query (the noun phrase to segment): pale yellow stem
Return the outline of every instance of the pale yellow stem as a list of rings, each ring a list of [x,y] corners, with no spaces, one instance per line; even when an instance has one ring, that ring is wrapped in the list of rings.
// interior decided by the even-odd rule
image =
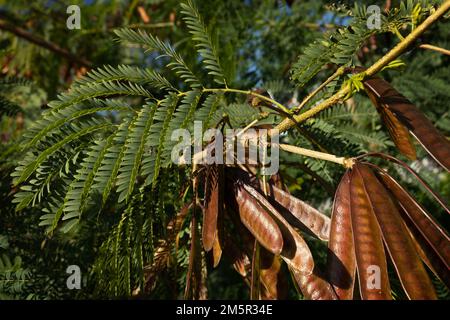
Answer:
[[[450,50],[445,49],[440,47],[428,44],[423,44],[419,46],[419,48],[431,50],[450,56]]]
[[[318,159],[336,163],[341,165],[347,168],[352,166],[355,160],[351,158],[340,157],[330,154],[312,150],[299,147],[291,145],[283,144],[279,144],[279,149],[292,153],[304,156]]]
[[[293,113],[297,114],[309,101],[327,85],[332,81],[343,74],[345,70],[345,68],[344,67],[340,67],[324,82],[317,88],[306,97],[297,107],[293,109]]]

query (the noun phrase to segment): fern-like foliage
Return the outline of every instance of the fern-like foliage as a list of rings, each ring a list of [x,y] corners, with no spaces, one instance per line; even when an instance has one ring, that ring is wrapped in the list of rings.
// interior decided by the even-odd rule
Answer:
[[[93,273],[97,280],[97,286],[96,290],[99,295],[110,296],[131,296],[133,289],[138,288],[143,289],[144,282],[143,267],[145,262],[151,260],[151,247],[143,239],[151,239],[151,235],[148,234],[148,224],[146,223],[141,196],[135,196],[130,203],[124,210],[117,225],[113,229],[109,237],[105,240],[100,249],[100,253],[94,268]]]
[[[372,35],[389,32],[397,32],[402,27],[410,25],[412,23],[417,23],[419,19],[430,11],[435,1],[431,1],[423,0],[418,2],[409,0],[405,3],[402,2],[400,8],[392,10],[386,14],[380,14],[380,28],[368,28],[368,21],[371,15],[367,11],[367,6],[356,4],[352,11],[354,15],[349,25],[338,29],[337,31],[325,33],[323,37],[317,40],[306,48],[292,68],[292,78],[300,88],[306,84],[327,64],[332,63],[341,66],[350,66],[354,65],[355,59],[355,55],[361,47]],[[418,4],[420,7],[421,16],[414,16],[414,10]]]
[[[214,46],[211,35],[205,25],[202,18],[199,13],[192,0],[188,0],[187,3],[182,3],[182,12],[184,15],[183,19],[186,23],[193,37],[193,40],[197,43],[196,45],[205,65],[205,68],[209,70],[209,74],[213,76],[215,81],[219,84],[226,85],[227,83],[219,59],[216,47]]]
[[[0,254],[0,300],[16,299],[19,297],[27,283],[31,275],[28,269],[23,268],[22,263],[22,259],[18,256],[11,260],[9,256],[3,253],[4,254]]]
[[[73,84],[69,91],[58,96],[57,100],[50,102],[49,107],[26,133],[22,146],[26,153],[13,174],[15,184],[20,185],[20,191],[16,193],[14,201],[17,205],[17,210],[30,206],[41,206],[45,214],[41,218],[41,225],[46,226],[49,233],[59,227],[67,232],[77,225],[83,214],[92,206],[99,195],[103,206],[111,196],[119,203],[130,204],[134,196],[148,186],[156,190],[162,170],[172,167],[171,150],[177,142],[170,139],[174,129],[192,129],[194,121],[202,121],[205,130],[219,120],[214,118],[222,100],[222,94],[214,91],[205,91],[202,83],[172,46],[145,32],[122,29],[115,32],[121,40],[137,44],[150,51],[156,51],[170,60],[166,67],[179,78],[179,88],[172,84],[158,71],[122,65],[117,67],[107,66],[91,71]],[[182,4],[183,15],[194,40],[197,44],[197,53],[202,57],[205,68],[218,84],[227,85],[212,38],[192,0]]]
[[[170,61],[167,65],[167,67],[174,71],[181,80],[192,88],[197,88],[202,86],[196,75],[194,75],[190,68],[183,59],[170,44],[165,43],[156,37],[141,30],[137,31],[125,28],[114,31],[121,41],[137,44],[146,48],[148,52],[157,51],[162,55],[159,57],[166,57],[170,59]]]
[[[187,250],[179,249],[179,232],[189,232],[181,220],[174,234],[165,229],[182,202],[191,200],[192,171],[189,167],[173,166],[171,156],[177,142],[171,138],[176,129],[192,129],[200,121],[203,132],[210,128],[244,127],[250,124],[272,126],[280,121],[272,108],[237,98],[241,94],[252,96],[248,91],[229,88],[228,68],[212,33],[213,28],[202,17],[192,0],[185,0],[181,5],[181,13],[194,47],[191,59],[186,59],[176,50],[176,46],[142,30],[120,29],[115,31],[119,41],[138,45],[162,62],[159,70],[125,65],[105,66],[91,71],[84,77],[75,81],[69,90],[58,97],[26,133],[19,146],[23,154],[14,172],[14,201],[17,211],[36,206],[41,213],[39,224],[51,235],[56,231],[70,232],[82,227],[82,222],[102,216],[111,219],[109,234],[101,237],[101,246],[92,271],[96,282],[97,293],[106,296],[129,297],[145,290],[145,264],[154,278],[170,262],[168,257],[174,250],[181,268],[188,264]],[[282,142],[341,156],[351,156],[370,151],[384,151],[393,145],[381,130],[376,111],[357,96],[353,96],[357,108],[351,107],[351,102],[331,108],[281,135]],[[355,6],[351,23],[319,39],[307,48],[292,69],[292,78],[298,87],[303,87],[327,65],[354,66],[356,54],[369,38],[377,33],[390,32],[396,34],[405,26],[416,25],[431,8],[432,1],[416,2],[408,0],[398,8],[382,15],[381,29],[367,29],[368,12],[366,6]],[[308,188],[308,177],[321,182],[330,194],[342,174],[342,168],[324,161],[281,153],[283,170],[290,171],[290,164],[297,165],[309,175],[285,176],[297,181],[297,187],[306,192],[318,192],[313,188]],[[0,295],[2,290],[14,293],[20,287],[2,287],[1,282],[8,274],[7,282],[22,283],[28,275],[22,268],[19,260],[12,262],[8,257],[0,256]],[[292,99],[292,89],[283,80],[264,82],[257,82],[281,103]],[[335,93],[345,80],[342,75],[333,80],[304,107],[310,107]],[[17,114],[21,109],[2,96],[0,90],[0,116]],[[322,193],[314,199],[326,204],[328,194]],[[186,276],[178,274],[179,284],[185,284]],[[445,80],[438,84],[441,91],[445,91]],[[158,255],[158,247],[170,253]],[[442,296],[448,296],[448,292],[442,289]],[[155,245],[161,238],[167,241]]]
[[[16,103],[11,99],[12,92],[14,92],[14,89],[25,86],[30,86],[30,82],[26,80],[21,78],[7,77],[2,77],[0,80],[0,120],[4,116],[10,117],[14,117],[19,113],[24,112],[23,108]],[[2,54],[0,51],[0,58]]]
[[[0,96],[0,118],[3,116],[14,116],[18,114],[19,112],[23,112],[23,109],[18,105],[7,99],[6,97]]]

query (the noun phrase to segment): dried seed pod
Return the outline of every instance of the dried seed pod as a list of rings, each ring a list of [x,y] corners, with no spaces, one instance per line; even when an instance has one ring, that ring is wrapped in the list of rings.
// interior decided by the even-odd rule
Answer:
[[[338,300],[337,296],[329,282],[322,277],[316,269],[312,274],[306,275],[299,272],[291,268],[291,271],[299,290],[300,290],[306,299],[311,300]]]
[[[318,238],[322,240],[327,241],[329,237],[330,227],[330,218],[306,203],[295,197],[275,186],[268,186],[269,197],[276,208],[282,213],[284,217],[290,224],[303,230],[305,229]]]
[[[206,271],[204,261],[204,256],[202,253],[200,240],[198,236],[198,227],[197,216],[196,212],[200,208],[194,205],[192,214],[191,225],[191,239],[189,258],[189,263],[187,272],[186,277],[186,283],[184,293],[184,299],[196,299],[194,300],[203,299],[206,297],[206,283],[205,285],[206,277]]]
[[[231,263],[233,267],[242,277],[246,278],[248,274],[248,270],[250,269],[250,260],[243,250],[240,249],[235,243],[233,239],[232,240],[229,235],[225,238],[225,242],[223,252],[227,257]]]
[[[385,172],[378,171],[378,176],[383,183],[395,197],[399,205],[403,208],[406,215],[405,218],[411,221],[421,233],[426,240],[432,247],[436,253],[449,269],[450,263],[450,237],[445,231],[421,205],[417,203],[411,195],[393,178]]]
[[[383,119],[387,125],[395,143],[403,153],[411,158],[415,153],[413,146],[409,141],[409,137],[405,133],[400,124],[405,125],[415,137],[433,158],[443,167],[448,171],[450,170],[450,143],[443,134],[438,131],[424,114],[405,97],[397,91],[386,81],[378,77],[373,77],[363,81],[367,93],[382,114]]]
[[[253,241],[254,246],[253,247],[252,257],[251,264],[251,270],[250,293],[250,300],[256,300],[260,299],[261,288],[260,273],[260,252],[261,246],[260,246],[258,241]]]
[[[236,207],[237,211],[239,214],[242,222],[258,241],[261,245],[274,254],[280,254],[283,248],[283,237],[278,225],[270,215],[245,189],[241,183],[234,183],[231,188],[231,192],[228,196],[232,194],[234,199],[229,199],[229,203],[232,207]]]
[[[214,241],[212,250],[213,262],[213,268],[217,267],[220,262],[224,245],[224,238],[225,230],[224,219],[224,215],[220,214],[218,217],[216,235]],[[223,202],[221,208],[224,209],[224,204]]]
[[[397,209],[388,192],[376,177],[369,167],[361,163],[357,163],[353,168],[353,176],[360,176],[368,204],[375,215],[382,232],[383,238],[402,285],[406,293],[410,299],[437,299],[434,288],[416,251],[414,245]]]
[[[272,299],[282,300],[287,298],[288,290],[288,283],[285,274],[282,269],[282,262],[278,255],[276,256],[261,247],[260,256],[260,277],[262,286],[261,295],[262,299],[266,300],[269,299],[274,300]]]
[[[423,235],[409,218],[402,208],[400,206],[399,210],[410,233],[414,243],[416,250],[421,258],[424,262],[441,281],[450,289],[450,270],[442,260],[440,256],[436,252]]]
[[[381,117],[382,121],[385,125],[391,138],[400,152],[407,157],[412,160],[416,160],[416,150],[413,144],[411,136],[408,130],[397,118],[388,107],[384,104],[380,103],[377,97],[372,90],[368,89],[366,92],[372,102],[375,106],[377,110]],[[365,88],[370,88],[368,83]]]
[[[217,236],[214,240],[213,247],[212,246],[213,258],[213,266],[214,268],[217,267],[220,262],[222,254],[222,247],[218,237]]]
[[[339,299],[344,300],[351,300],[353,296],[356,268],[356,264],[352,228],[350,198],[350,171],[347,171],[342,178],[340,183],[337,189],[334,201],[331,219],[331,226],[330,237],[328,245],[329,249],[327,263],[328,273],[328,277]]]
[[[250,285],[251,262],[249,256],[251,256],[255,239],[245,226],[241,222],[238,214],[234,212],[227,206],[225,212],[227,217],[231,219],[230,222],[232,222],[236,229],[234,232],[238,235],[238,240],[236,237],[232,237],[228,232],[224,232],[224,253],[232,264],[234,269],[244,278],[246,284]],[[238,246],[237,242],[241,243],[242,246]]]
[[[269,185],[274,186],[288,193],[289,193],[287,186],[285,185],[282,177],[279,172],[270,177],[269,181]]]
[[[207,171],[205,187],[205,197],[203,215],[202,240],[205,251],[210,251],[213,247],[217,234],[217,224],[218,216],[221,215],[223,204],[222,190],[221,184],[223,183],[222,179],[223,175],[223,168],[215,165],[207,167]]]
[[[372,206],[365,189],[363,178],[357,171],[353,169],[350,174],[350,199],[352,228],[360,291],[362,299],[367,300],[387,300],[392,299],[387,269],[387,264],[382,240],[381,231],[374,214]]]
[[[312,255],[305,241],[272,205],[264,196],[251,186],[244,183],[243,188],[266,209],[277,221],[283,236],[283,247],[281,253],[282,258],[292,267],[298,271],[305,274],[312,274],[314,267],[314,263]]]

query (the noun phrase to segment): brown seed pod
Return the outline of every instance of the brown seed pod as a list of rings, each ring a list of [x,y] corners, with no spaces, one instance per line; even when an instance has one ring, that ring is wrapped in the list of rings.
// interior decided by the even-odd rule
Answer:
[[[236,244],[228,233],[225,237],[224,244],[223,253],[228,259],[231,263],[233,267],[242,277],[246,278],[248,274],[248,270],[250,270],[250,260],[245,252],[240,248]]]
[[[300,272],[306,274],[312,274],[314,267],[314,261],[311,253],[305,241],[272,205],[264,196],[251,186],[247,184],[243,184],[243,188],[267,210],[276,220],[283,236],[283,248],[281,252],[281,255],[288,265]]]
[[[262,247],[260,247],[260,280],[261,284],[260,293],[260,297],[265,300],[270,299],[286,299],[288,292],[288,282],[281,263],[281,259],[277,256],[271,253]],[[252,254],[254,239],[255,239],[243,225],[239,224],[236,231],[238,233],[244,248],[242,249],[236,245],[236,238],[232,238],[229,234],[226,235],[224,241],[225,242],[223,251],[227,258],[232,264],[233,268],[241,275],[247,285],[251,286],[250,272],[252,265],[248,255]]]
[[[203,215],[202,241],[205,251],[210,251],[213,247],[217,234],[217,223],[218,217],[222,214],[223,202],[222,189],[221,185],[223,182],[223,168],[215,165],[207,167],[207,171],[205,187],[205,197]]]
[[[417,203],[411,195],[393,178],[385,172],[380,170],[376,172],[380,180],[390,191],[396,200],[400,208],[400,212],[408,228],[415,238],[422,251],[428,261],[424,260],[430,268],[434,269],[440,278],[450,279],[450,237],[445,231],[421,205]]]
[[[359,283],[361,298],[365,300],[388,300],[392,299],[387,269],[387,264],[382,240],[381,231],[374,214],[372,206],[367,194],[362,176],[353,168],[350,174],[350,199],[352,228]]]
[[[375,215],[382,232],[383,238],[402,285],[406,293],[410,299],[437,299],[434,288],[416,251],[414,245],[395,205],[386,189],[382,185],[368,166],[358,162],[353,168],[353,175],[360,177],[366,194],[366,198],[371,209]]]
[[[429,243],[427,240],[414,224],[407,216],[403,209],[404,208],[399,207],[399,210],[410,233],[414,243],[416,250],[424,263],[428,266],[433,273],[450,289],[450,269],[445,264],[435,250]]]
[[[408,130],[397,118],[388,107],[384,104],[380,103],[377,97],[372,90],[368,89],[366,92],[368,96],[376,108],[381,117],[382,120],[386,127],[391,138],[400,152],[407,157],[412,160],[416,160],[416,151],[410,134]],[[370,88],[370,84],[366,84],[366,88]]]
[[[387,187],[397,200],[399,205],[403,208],[407,218],[414,224],[437,253],[449,269],[450,267],[450,237],[446,232],[421,205],[417,203],[411,195],[394,179],[385,172],[378,172],[378,175],[383,183]]]
[[[232,231],[224,228],[224,252],[235,269],[245,279],[247,284],[250,284],[249,274],[251,271],[251,263],[250,258],[252,254],[255,240],[255,238],[241,221],[239,214],[229,206],[225,202],[224,219],[225,225],[229,226],[234,225],[234,230]],[[231,237],[231,231],[235,236]]]
[[[318,270],[314,270],[313,274],[306,275],[299,272],[291,268],[291,271],[299,290],[300,290],[306,299],[311,300],[337,300],[338,298],[332,287],[328,281],[323,278]]]
[[[261,295],[262,299],[266,300],[270,299],[271,300],[277,299],[282,300],[287,298],[288,290],[288,283],[285,274],[282,269],[282,262],[279,256],[274,255],[263,248],[261,248],[260,255],[260,277],[262,286]]]
[[[222,246],[220,242],[218,237],[217,236],[214,240],[213,247],[212,246],[213,258],[213,266],[214,268],[217,267],[220,262],[222,254]]]
[[[278,225],[270,215],[248,192],[241,183],[234,183],[229,193],[227,192],[228,196],[233,195],[233,199],[228,198],[232,207],[236,207],[236,211],[238,212],[242,222],[258,241],[261,245],[274,254],[280,254],[283,248],[283,237]]]
[[[321,240],[327,241],[329,237],[330,225],[330,218],[306,203],[275,186],[271,185],[268,188],[269,198],[277,209],[282,213],[285,219],[292,225],[302,230],[306,230]]]
[[[398,148],[407,156],[414,160],[415,150],[401,126],[402,123],[410,131],[426,150],[440,165],[448,171],[450,170],[450,143],[443,134],[438,131],[424,114],[405,97],[397,91],[386,81],[378,77],[372,77],[364,81],[364,86],[369,96],[376,106],[382,117],[388,127],[392,137]]]
[[[353,296],[356,268],[356,264],[353,238],[350,201],[350,171],[347,171],[342,178],[340,183],[337,189],[334,201],[331,219],[331,226],[330,237],[328,245],[329,249],[327,263],[328,273],[328,277],[339,299],[344,300],[351,300]]]
[[[160,239],[156,247],[155,247],[151,265],[144,266],[144,273],[145,277],[144,292],[149,293],[154,290],[158,276],[162,275],[168,267],[171,256],[171,250],[173,246],[178,247],[178,236],[187,215],[193,206],[193,202],[184,205],[175,217],[170,220],[167,226],[166,235],[167,235],[165,239]]]

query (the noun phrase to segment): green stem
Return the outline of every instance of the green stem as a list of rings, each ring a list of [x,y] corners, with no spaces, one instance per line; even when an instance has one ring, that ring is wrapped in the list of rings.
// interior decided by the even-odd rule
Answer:
[[[401,41],[405,40],[404,39],[403,35],[401,34],[396,26],[394,26],[393,29],[394,34],[396,34],[396,35],[399,39]]]

